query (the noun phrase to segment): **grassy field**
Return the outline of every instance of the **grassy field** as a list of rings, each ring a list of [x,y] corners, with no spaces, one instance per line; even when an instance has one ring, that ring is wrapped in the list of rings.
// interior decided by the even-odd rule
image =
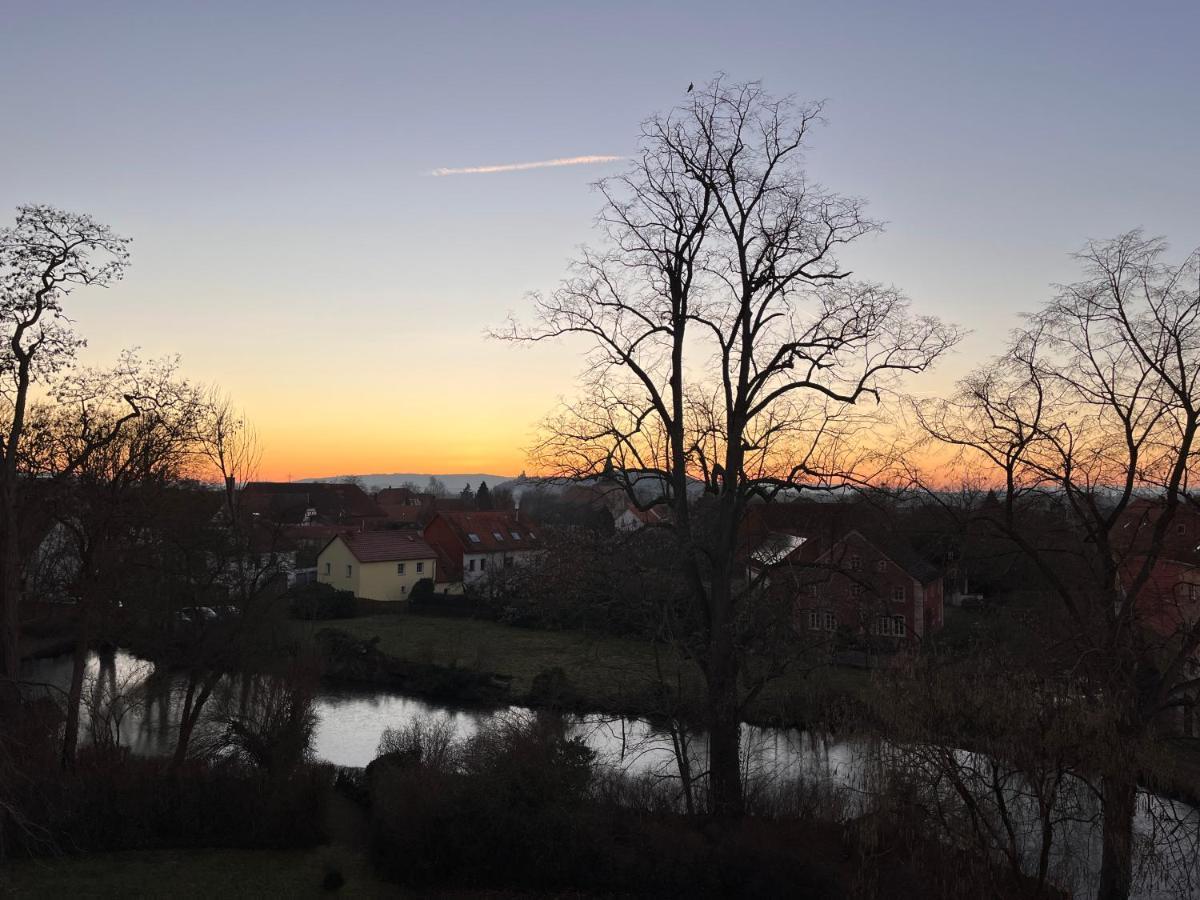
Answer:
[[[5,897],[22,898],[63,897],[95,898],[168,897],[174,900],[193,898],[306,897],[330,896],[322,891],[322,883],[330,867],[336,868],[346,880],[337,897],[398,897],[397,887],[374,879],[362,858],[336,847],[307,850],[261,850],[195,849],[106,853],[69,857],[9,862],[0,871],[0,891]]]
[[[379,638],[378,649],[399,659],[512,676],[512,698],[519,702],[527,697],[537,674],[559,666],[567,674],[572,687],[586,706],[601,710],[655,712],[643,707],[660,678],[697,706],[703,695],[703,681],[696,663],[679,657],[670,647],[655,647],[651,642],[571,631],[547,631],[513,627],[480,620],[403,614],[374,616],[321,622],[292,622],[297,634],[307,638],[325,626],[340,629],[360,639]],[[768,685],[748,712],[751,720],[798,721],[813,716],[813,705],[863,691],[868,683],[867,673],[856,670],[826,667],[807,674],[787,674]]]

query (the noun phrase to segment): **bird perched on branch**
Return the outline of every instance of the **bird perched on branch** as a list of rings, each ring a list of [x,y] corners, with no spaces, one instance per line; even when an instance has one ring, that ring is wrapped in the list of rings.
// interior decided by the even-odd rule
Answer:
[[[694,83],[690,81],[686,92],[688,93],[692,92],[694,87]]]

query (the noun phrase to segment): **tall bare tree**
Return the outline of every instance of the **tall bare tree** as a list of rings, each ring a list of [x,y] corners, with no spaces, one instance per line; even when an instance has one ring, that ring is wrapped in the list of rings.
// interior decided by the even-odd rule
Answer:
[[[76,599],[76,627],[72,677],[68,692],[62,759],[67,768],[74,763],[79,730],[81,699],[88,651],[101,631],[111,622],[143,534],[158,512],[163,492],[173,487],[185,472],[191,456],[200,398],[193,387],[177,379],[175,359],[145,366],[129,353],[114,370],[80,370],[58,385],[52,402],[37,404],[30,411],[24,470],[55,489],[42,492],[73,551],[72,593]]]
[[[225,513],[229,523],[236,526],[240,519],[238,512],[239,489],[256,476],[262,453],[262,448],[256,431],[244,412],[236,407],[230,397],[215,387],[210,389],[203,405],[203,414],[197,426],[197,448],[204,474],[219,479],[225,502]]]
[[[499,335],[519,342],[578,336],[591,344],[582,399],[551,422],[537,454],[544,469],[566,475],[610,474],[640,508],[667,507],[679,566],[691,596],[693,650],[707,685],[711,807],[719,815],[740,815],[739,731],[742,708],[739,611],[750,589],[741,580],[737,549],[743,512],[753,497],[768,499],[791,487],[838,484],[852,476],[853,434],[868,421],[857,405],[877,406],[900,373],[923,371],[956,342],[958,333],[935,319],[911,315],[908,302],[896,290],[852,280],[836,258],[839,248],[877,230],[858,200],[841,196],[808,181],[802,166],[803,149],[822,107],[771,98],[758,83],[732,84],[720,78],[689,95],[686,105],[644,123],[636,161],[627,173],[600,183],[605,249],[585,251],[559,290],[536,298],[536,321],[529,327],[514,322]]]
[[[1085,278],[1064,288],[1018,332],[1004,356],[962,382],[956,396],[920,408],[921,421],[930,436],[961,450],[960,461],[1002,488],[1000,506],[978,519],[1018,547],[1035,565],[1066,623],[1061,639],[1070,650],[1077,689],[1106,720],[1106,736],[1090,763],[1100,779],[1104,810],[1102,873],[1098,897],[1126,898],[1131,890],[1134,818],[1138,773],[1146,770],[1148,743],[1165,717],[1200,688],[1196,667],[1200,636],[1200,603],[1162,583],[1170,540],[1182,509],[1197,500],[1192,483],[1200,422],[1200,254],[1192,254],[1181,265],[1167,265],[1165,243],[1133,231],[1110,241],[1093,243],[1078,255]],[[1034,506],[1053,509],[1056,528],[1030,530],[1026,513]]]
[[[61,211],[45,205],[19,206],[14,226],[0,231],[0,393],[3,404],[3,433],[0,437],[0,673],[12,683],[17,678],[19,659],[20,607],[22,586],[21,517],[22,476],[18,466],[32,387],[52,377],[72,360],[82,341],[72,333],[61,304],[73,288],[80,286],[106,286],[121,278],[128,260],[128,242],[89,216]]]

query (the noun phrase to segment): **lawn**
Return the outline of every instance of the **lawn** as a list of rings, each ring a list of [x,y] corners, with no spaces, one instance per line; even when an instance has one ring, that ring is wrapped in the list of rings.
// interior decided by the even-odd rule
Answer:
[[[346,882],[337,895],[345,897],[374,897],[397,896],[397,888],[374,879],[362,858],[336,847],[300,850],[184,849],[91,854],[78,856],[8,862],[0,872],[0,894],[16,898],[67,897],[96,898],[169,897],[173,900],[219,897],[322,897],[322,882],[331,866],[340,871]]]
[[[512,676],[512,696],[517,702],[527,697],[535,677],[543,671],[561,667],[585,705],[599,710],[653,712],[643,707],[661,677],[674,689],[678,686],[691,704],[698,705],[703,696],[703,680],[696,664],[678,656],[672,648],[640,640],[564,630],[549,631],[515,627],[474,619],[400,614],[316,622],[292,622],[297,634],[307,638],[325,626],[343,630],[360,639],[379,638],[379,650],[400,659]],[[858,670],[825,668],[807,675],[790,673],[770,684],[748,712],[751,719],[794,720],[809,718],[815,699],[842,694],[856,694],[866,687],[867,674]]]

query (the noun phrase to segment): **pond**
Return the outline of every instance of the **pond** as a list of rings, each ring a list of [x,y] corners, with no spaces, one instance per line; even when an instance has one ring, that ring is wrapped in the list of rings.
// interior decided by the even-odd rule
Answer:
[[[919,780],[937,777],[928,767],[928,748],[904,748],[869,737],[839,737],[785,728],[742,727],[743,768],[749,782],[765,785],[819,813],[848,819],[869,811],[882,783],[900,773]],[[431,717],[447,721],[459,737],[469,737],[497,716],[534,716],[528,708],[474,709],[432,703],[394,692],[321,686],[315,700],[314,756],[340,766],[362,767],[374,759],[383,730]],[[1135,825],[1140,849],[1139,899],[1199,896],[1200,869],[1195,848],[1200,847],[1200,813],[1187,805],[1143,792]],[[153,678],[154,665],[122,652],[89,657],[88,685],[103,685],[140,698],[110,726],[134,752],[148,754],[170,753],[176,738],[181,687],[177,678]],[[673,778],[678,772],[671,734],[663,724],[640,719],[589,715],[570,717],[566,726],[594,750],[599,763],[626,774]],[[1084,896],[1091,894],[1100,862],[1100,816],[1095,795],[1078,779],[1055,827],[1055,846],[1051,868],[1054,882]],[[71,663],[68,657],[28,661],[23,674],[30,681],[65,688],[69,682]],[[1020,784],[1011,784],[1012,808],[1029,813],[1022,837],[1022,858],[1035,859],[1037,847],[1036,813]],[[703,734],[687,735],[694,772],[705,769]],[[951,756],[969,771],[986,758],[956,750]],[[239,687],[232,683],[222,686],[226,700],[235,699]]]

